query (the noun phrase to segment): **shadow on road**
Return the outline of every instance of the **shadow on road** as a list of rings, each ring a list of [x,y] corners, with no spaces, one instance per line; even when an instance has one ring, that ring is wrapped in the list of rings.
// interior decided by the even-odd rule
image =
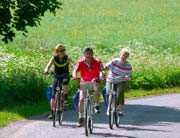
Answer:
[[[180,123],[180,119],[179,114],[180,116],[180,110],[166,107],[160,106],[143,105],[133,104],[134,105],[127,104],[125,107],[124,116],[122,122],[123,125],[145,125],[152,124],[156,123],[156,125],[167,125],[172,122]],[[95,123],[99,123],[108,124],[108,117],[106,114],[106,108],[103,103],[102,105],[101,103],[101,113],[97,115],[94,116],[94,121]],[[63,121],[73,122],[77,122],[78,118],[78,113],[74,110],[72,109],[65,112],[64,111],[64,116]],[[38,120],[50,121],[52,120],[47,119],[47,117],[49,113],[46,113],[40,116],[35,116],[29,119],[32,120]]]
[[[179,123],[180,121],[180,116],[179,118],[180,112],[180,110],[172,108],[160,106],[142,105],[126,105],[125,112],[125,116],[122,123],[124,124],[139,125],[144,125],[156,123],[158,125],[168,125],[168,122],[174,122]]]
[[[106,137],[115,138],[113,137],[118,138],[118,137],[121,138],[119,137],[128,138],[137,138],[139,137],[128,136],[115,134],[109,133],[93,133],[92,136]]]

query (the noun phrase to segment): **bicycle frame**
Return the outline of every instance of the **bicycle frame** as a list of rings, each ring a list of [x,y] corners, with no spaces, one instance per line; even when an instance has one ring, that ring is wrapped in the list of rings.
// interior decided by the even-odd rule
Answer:
[[[114,90],[114,84],[112,83],[111,89],[109,95],[108,107],[109,109],[109,126],[112,130],[114,122],[114,118],[115,106],[116,104],[115,105],[116,99],[115,101],[116,97],[116,92]]]

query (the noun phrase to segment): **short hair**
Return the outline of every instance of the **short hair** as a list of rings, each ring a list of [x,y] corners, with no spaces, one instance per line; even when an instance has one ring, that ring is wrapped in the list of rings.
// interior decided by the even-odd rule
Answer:
[[[93,53],[93,49],[92,48],[88,46],[89,47],[85,47],[83,50],[83,54],[84,53],[87,51],[89,51]]]
[[[130,53],[129,49],[127,48],[122,48],[120,52],[120,54],[123,53],[125,53],[129,55]]]
[[[61,44],[57,44],[55,48],[55,52],[58,53],[59,49],[59,48],[63,48],[65,47]]]

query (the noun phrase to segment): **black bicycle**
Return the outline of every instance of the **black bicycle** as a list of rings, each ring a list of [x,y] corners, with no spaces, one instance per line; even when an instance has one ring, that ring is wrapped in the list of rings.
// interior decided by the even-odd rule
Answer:
[[[120,107],[118,107],[117,96],[118,98],[117,93],[117,88],[116,90],[114,86],[117,84],[112,83],[111,90],[110,89],[108,104],[109,124],[110,129],[113,129],[114,122],[118,128],[119,126],[120,128],[120,124],[122,117],[121,115],[120,117],[118,110],[119,112],[118,108]],[[115,79],[119,78],[117,77],[115,78],[113,79]]]
[[[64,92],[62,88],[62,83],[61,83],[58,81],[56,89],[56,93],[54,99],[55,97],[55,106],[53,112],[53,125],[55,128],[56,122],[57,119],[59,121],[59,125],[62,125],[63,114],[64,110]]]
[[[66,75],[66,76],[71,77],[71,75],[67,74],[63,74],[61,75],[56,75],[57,78],[59,78],[57,82],[56,89],[55,88],[56,92],[54,98],[55,102],[55,106],[54,107],[52,117],[53,115],[53,127],[57,126],[56,125],[56,121],[58,121],[60,126],[61,124],[62,126],[63,115],[65,107],[64,104],[64,92],[62,88],[62,82],[58,81],[62,79],[62,77]],[[54,75],[53,73],[49,73],[49,74]]]

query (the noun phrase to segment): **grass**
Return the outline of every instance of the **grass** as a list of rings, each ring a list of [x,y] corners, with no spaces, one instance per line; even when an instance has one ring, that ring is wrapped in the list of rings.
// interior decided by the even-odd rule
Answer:
[[[40,102],[42,103],[34,104],[28,104],[16,106],[12,108],[8,107],[10,108],[5,108],[5,109],[0,111],[0,127],[3,127],[7,125],[12,122],[19,121],[25,119],[27,119],[32,116],[41,114],[45,112],[49,111],[49,104],[46,102]]]

